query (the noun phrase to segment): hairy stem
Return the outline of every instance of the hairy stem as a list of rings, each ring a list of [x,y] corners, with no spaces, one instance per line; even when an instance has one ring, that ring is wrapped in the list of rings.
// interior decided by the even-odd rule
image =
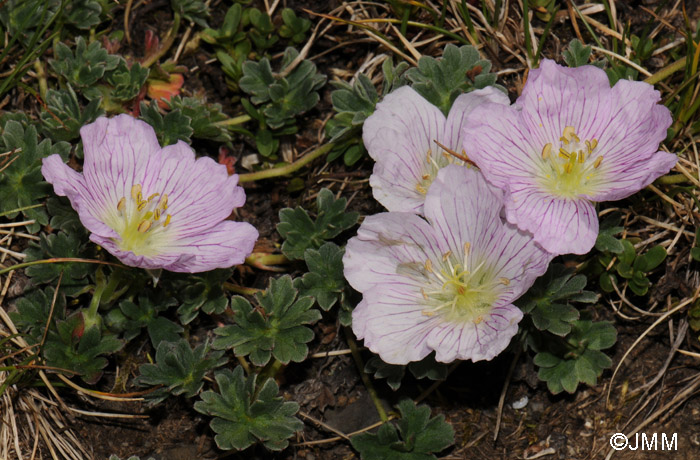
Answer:
[[[251,173],[247,173],[239,175],[239,183],[250,182],[258,180],[288,175],[302,168],[312,161],[328,152],[334,147],[334,143],[328,143],[307,154],[295,162],[288,165]]]

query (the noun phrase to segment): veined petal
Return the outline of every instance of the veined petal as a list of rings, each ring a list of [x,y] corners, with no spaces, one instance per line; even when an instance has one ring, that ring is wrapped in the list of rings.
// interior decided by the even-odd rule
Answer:
[[[468,115],[477,107],[483,104],[490,103],[498,104],[508,106],[510,102],[507,95],[494,87],[490,86],[485,88],[460,95],[454,102],[447,117],[443,144],[448,147],[459,153],[464,149],[469,156],[469,151],[465,149],[463,135],[467,120]]]
[[[536,242],[540,244],[545,250],[555,255],[571,253],[578,254],[585,254],[594,246],[598,233],[599,226],[597,214],[593,206],[587,199],[581,198],[574,199],[557,197],[534,189],[523,189],[506,198],[506,214],[508,221],[522,229],[532,233]]]
[[[417,286],[416,281],[400,273],[409,270],[420,270],[428,259],[438,259],[447,249],[447,245],[438,242],[430,225],[424,220],[416,215],[408,213],[381,213],[366,218],[358,231],[358,235],[348,242],[343,259],[345,277],[354,288],[362,292],[375,286],[395,283],[408,286]]]
[[[429,151],[436,151],[437,146],[433,141],[443,139],[445,118],[438,108],[432,105],[410,87],[402,87],[387,95],[378,105],[374,113],[363,123],[363,140],[369,154],[376,162],[375,169],[370,180],[375,198],[389,210],[401,212],[420,212],[424,198],[423,193],[418,189],[428,169],[427,156]]]

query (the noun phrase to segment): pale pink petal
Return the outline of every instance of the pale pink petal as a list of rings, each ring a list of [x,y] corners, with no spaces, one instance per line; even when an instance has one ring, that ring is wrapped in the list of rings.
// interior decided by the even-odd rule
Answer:
[[[503,92],[491,86],[460,95],[454,102],[447,117],[444,133],[444,137],[441,143],[446,146],[459,153],[465,148],[463,135],[467,120],[468,115],[477,107],[483,104],[490,103],[498,104],[508,106],[510,102],[507,95]]]

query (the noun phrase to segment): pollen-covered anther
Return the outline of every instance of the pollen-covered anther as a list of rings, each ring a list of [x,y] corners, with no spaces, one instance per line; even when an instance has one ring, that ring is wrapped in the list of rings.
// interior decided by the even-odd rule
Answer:
[[[121,212],[122,210],[123,212],[126,206],[126,198],[124,197],[122,197],[119,201],[117,205],[117,210]]]
[[[481,316],[477,316],[473,321],[474,324],[476,325],[480,324],[483,320],[483,317]]]
[[[499,278],[499,280],[503,285],[508,286],[510,283],[510,279],[503,277]]]
[[[131,191],[131,195],[132,199],[137,200],[139,195],[142,193],[142,187],[140,184],[136,184],[132,186]]]
[[[542,158],[545,159],[545,160],[549,158],[552,150],[552,145],[551,143],[547,143],[543,148],[542,153]]]
[[[594,162],[593,166],[596,170],[599,167],[603,160],[603,156],[598,156]]]
[[[442,261],[445,262],[446,262],[451,255],[453,253],[450,251],[446,251],[442,256]]]
[[[415,187],[418,192],[424,195],[427,194],[427,189],[420,184],[416,184],[416,187]]]
[[[470,251],[471,245],[469,242],[465,242],[464,245],[464,254],[466,258],[468,256]]]
[[[139,223],[138,228],[138,232],[143,233],[147,232],[150,228],[152,224],[150,220],[143,220]]]
[[[425,263],[424,267],[426,271],[431,272],[433,271],[431,259],[427,259]]]
[[[164,228],[168,226],[171,220],[171,217],[173,217],[169,214],[167,214],[166,218],[163,224],[163,226]]]

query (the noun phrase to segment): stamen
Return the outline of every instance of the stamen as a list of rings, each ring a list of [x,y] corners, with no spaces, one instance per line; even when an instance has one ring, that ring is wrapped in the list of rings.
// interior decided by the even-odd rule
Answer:
[[[152,225],[150,220],[142,220],[138,226],[137,230],[141,233],[144,233],[150,229],[151,225]]]
[[[167,214],[166,218],[163,224],[164,229],[170,223],[171,219],[172,216],[169,214]]]
[[[416,184],[416,190],[420,193],[424,195],[427,194],[427,190],[420,184]]]
[[[147,199],[147,201],[151,201],[156,197],[160,195],[159,193],[154,193],[150,195]]]
[[[466,258],[469,255],[470,249],[471,246],[469,242],[465,242],[464,245],[464,254]]]
[[[426,316],[431,317],[435,315],[435,312],[430,310],[424,310],[420,313],[424,316]]]
[[[508,286],[510,284],[510,280],[508,278],[502,277],[498,279],[503,285]]]
[[[483,320],[483,317],[481,316],[479,316],[473,320],[473,323],[476,325],[480,324]]]
[[[140,202],[144,201],[143,198],[143,196],[141,192],[139,191],[137,194],[136,201],[140,203]]]
[[[154,220],[158,221],[160,219],[161,213],[160,209],[155,209],[154,213],[153,214]]]
[[[149,203],[146,201],[139,201],[137,205],[137,209],[138,211],[142,211],[146,206]]]
[[[429,175],[431,174],[426,174],[422,176],[422,179],[425,180],[429,180],[431,176]]]
[[[585,161],[585,153],[581,150],[579,150],[578,155],[578,162],[580,163],[584,163]]]
[[[426,155],[426,162],[430,164],[431,162],[432,154],[432,150],[430,149],[428,149]]]
[[[572,136],[575,136],[575,128],[572,126],[566,126],[563,131],[562,136],[568,140],[570,140]]]
[[[442,255],[442,259],[445,263],[450,256],[452,254],[451,251],[448,250],[447,252]]]
[[[597,147],[598,143],[597,139],[593,138],[595,139],[591,139],[590,143],[591,145],[591,150],[593,150]]]
[[[157,207],[164,211],[168,209],[168,195],[164,193],[161,197],[161,198]]]
[[[122,197],[119,201],[117,205],[117,210],[120,211],[124,211],[126,203],[126,201],[125,197]]]
[[[131,196],[133,199],[137,199],[137,196],[142,193],[142,188],[140,184],[136,184],[132,186],[131,191]]]
[[[602,162],[603,158],[602,154],[601,156],[597,157],[593,165],[593,166],[596,170],[600,165]]]
[[[564,148],[560,148],[559,151],[560,158],[561,157],[567,159],[569,159],[570,154]]]
[[[426,293],[424,289],[425,288],[421,288],[421,293],[423,297],[425,300],[429,300],[429,296]]]
[[[543,148],[542,153],[542,158],[546,160],[547,159],[549,158],[552,148],[552,144],[551,143],[547,143]]]
[[[430,259],[427,259],[425,263],[425,267],[426,271],[431,272],[433,272],[432,265],[432,263]]]

